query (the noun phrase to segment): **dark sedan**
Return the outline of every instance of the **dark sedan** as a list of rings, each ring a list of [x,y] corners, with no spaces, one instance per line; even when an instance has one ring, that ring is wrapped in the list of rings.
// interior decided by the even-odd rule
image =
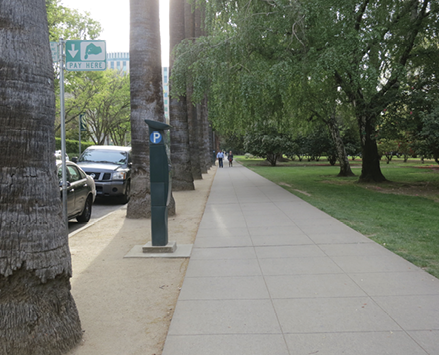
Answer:
[[[67,199],[67,211],[69,220],[76,218],[78,222],[88,222],[90,219],[92,211],[92,206],[96,196],[96,190],[94,180],[89,176],[78,166],[74,162],[66,161],[66,171],[67,177],[66,181]],[[62,162],[57,160],[57,170],[60,183],[61,199],[62,197]]]

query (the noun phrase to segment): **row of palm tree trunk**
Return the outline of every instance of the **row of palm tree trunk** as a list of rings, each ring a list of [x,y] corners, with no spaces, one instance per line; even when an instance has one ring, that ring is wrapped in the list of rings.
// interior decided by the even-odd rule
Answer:
[[[127,210],[127,218],[148,218],[151,212],[149,182],[149,157],[148,132],[144,119],[164,122],[163,90],[161,76],[161,59],[159,15],[159,0],[144,1],[131,0],[130,64],[131,96],[131,120],[133,159],[131,197]],[[173,191],[194,189],[194,180],[202,178],[202,174],[207,172],[212,164],[212,134],[207,115],[207,98],[199,105],[192,104],[192,88],[188,83],[186,96],[172,97],[172,80],[170,86],[170,123],[171,158],[173,174],[172,179],[172,187]],[[170,46],[171,50],[183,40],[194,40],[202,34],[201,25],[202,13],[187,1],[183,0],[170,0]],[[170,215],[175,214],[175,206],[173,200],[168,211]],[[174,59],[171,54],[170,63],[170,78]]]
[[[71,257],[68,245],[68,231],[62,216],[58,179],[55,169],[55,138],[54,127],[55,115],[54,76],[51,59],[45,0],[0,0],[0,7],[0,159],[0,354],[17,355],[56,355],[66,353],[81,340],[82,330],[78,312],[70,290],[70,279],[72,275]],[[127,217],[137,218],[148,217],[150,211],[148,130],[144,119],[164,121],[158,0],[131,0],[130,62],[131,66],[131,114],[133,161],[132,198],[128,205]],[[199,179],[211,167],[212,137],[208,122],[206,101],[201,105],[193,106],[189,97],[171,98],[171,153],[174,170],[174,190],[194,190],[194,179]],[[171,0],[171,35],[173,47],[183,39],[200,35],[200,16],[181,0]]]
[[[174,168],[173,185],[174,190],[194,190],[193,179],[201,179],[203,174],[207,172],[211,165],[212,161],[210,153],[213,149],[207,111],[207,98],[200,104],[192,105],[192,88],[190,83],[187,83],[187,96],[171,97],[170,102],[170,118],[171,126],[180,128],[171,130],[171,157]],[[202,12],[199,8],[195,8],[186,0],[170,0],[170,45],[171,51],[183,40],[194,40],[202,35]],[[170,73],[172,76],[172,68],[175,57],[171,54],[170,63]],[[172,96],[172,80],[169,87]]]

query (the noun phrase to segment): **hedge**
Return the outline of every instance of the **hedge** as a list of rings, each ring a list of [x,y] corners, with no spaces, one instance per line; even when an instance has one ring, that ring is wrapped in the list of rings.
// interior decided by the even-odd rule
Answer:
[[[69,156],[75,156],[79,155],[79,141],[77,140],[70,140],[66,139],[66,151]],[[93,142],[85,142],[81,141],[81,150],[82,152],[87,148],[90,146],[95,145]],[[56,150],[61,150],[61,138],[55,137],[56,143]]]

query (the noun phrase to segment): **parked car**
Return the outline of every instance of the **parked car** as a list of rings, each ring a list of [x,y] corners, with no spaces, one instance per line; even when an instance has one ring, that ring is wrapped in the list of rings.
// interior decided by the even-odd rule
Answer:
[[[54,155],[55,155],[56,160],[61,160],[62,158],[62,151],[60,150],[56,150]],[[69,161],[69,155],[68,157],[67,153],[65,153],[66,159],[66,161]]]
[[[94,179],[96,185],[97,197],[115,197],[120,199],[122,203],[128,202],[130,198],[131,172],[132,161],[131,152],[131,147],[115,146],[97,146],[89,146],[77,160],[77,164],[89,175]]]
[[[90,219],[92,211],[92,206],[96,196],[96,190],[94,180],[89,176],[78,166],[74,162],[66,161],[66,179],[67,201],[67,212],[69,220],[76,218],[78,222],[88,222]],[[60,183],[61,199],[62,197],[62,162],[57,159],[57,171]]]

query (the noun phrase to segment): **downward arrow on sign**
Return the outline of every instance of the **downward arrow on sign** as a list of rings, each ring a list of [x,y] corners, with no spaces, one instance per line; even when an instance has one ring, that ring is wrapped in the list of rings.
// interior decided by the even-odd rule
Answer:
[[[72,44],[71,46],[71,50],[68,50],[72,58],[74,58],[78,52],[80,50],[75,50],[75,44]]]

